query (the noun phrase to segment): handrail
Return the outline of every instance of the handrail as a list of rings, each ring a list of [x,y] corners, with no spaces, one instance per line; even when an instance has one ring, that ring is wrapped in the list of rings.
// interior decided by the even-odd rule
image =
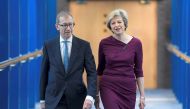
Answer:
[[[185,61],[186,63],[190,63],[190,56],[186,55],[186,53],[181,52],[178,48],[178,47],[172,44],[168,43],[167,45],[167,49],[172,53],[176,55],[178,57]]]
[[[35,52],[29,53],[25,55],[20,56],[13,58],[0,62],[0,71],[5,68],[9,66],[13,66],[18,63],[20,62],[23,63],[27,60],[29,59],[30,60],[34,59],[34,57],[38,57],[42,55],[42,50],[36,50]],[[186,63],[190,63],[190,56],[188,56],[184,53],[180,51],[177,47],[177,46],[174,45],[170,43],[166,44],[167,46],[168,51],[169,51],[174,54],[178,57],[185,61]]]
[[[13,66],[18,63],[20,62],[23,63],[27,60],[29,59],[30,60],[35,59],[33,58],[38,57],[42,55],[42,50],[36,50],[35,52],[29,53],[25,55],[23,55],[13,58],[0,62],[0,71],[9,66]]]

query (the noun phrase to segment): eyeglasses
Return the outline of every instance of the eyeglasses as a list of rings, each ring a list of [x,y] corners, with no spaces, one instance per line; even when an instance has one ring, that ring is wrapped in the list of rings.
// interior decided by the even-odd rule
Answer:
[[[74,23],[63,23],[65,24],[60,24],[58,25],[64,28],[70,27],[71,29],[74,25]]]

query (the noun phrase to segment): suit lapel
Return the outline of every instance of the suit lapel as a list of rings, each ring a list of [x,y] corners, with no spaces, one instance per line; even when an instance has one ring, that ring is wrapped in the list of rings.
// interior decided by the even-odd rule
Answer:
[[[73,38],[72,45],[70,59],[69,60],[68,73],[70,72],[72,67],[73,67],[73,64],[76,59],[75,59],[77,55],[78,49],[79,51],[79,48],[80,44],[79,46],[78,41],[76,37],[74,35]]]
[[[55,46],[54,51],[55,57],[54,57],[57,62],[59,67],[60,67],[61,71],[64,71],[65,72],[64,66],[62,60],[60,48],[60,41],[59,36],[56,40],[55,44],[54,48]]]

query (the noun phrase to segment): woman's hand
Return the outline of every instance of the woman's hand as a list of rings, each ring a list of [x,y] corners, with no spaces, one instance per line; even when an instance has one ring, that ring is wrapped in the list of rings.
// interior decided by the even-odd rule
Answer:
[[[142,97],[140,97],[139,107],[140,109],[144,109],[145,107],[145,97],[140,96]]]

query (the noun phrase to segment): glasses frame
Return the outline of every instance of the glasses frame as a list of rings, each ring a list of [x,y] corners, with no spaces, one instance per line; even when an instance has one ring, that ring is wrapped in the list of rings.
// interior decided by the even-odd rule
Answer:
[[[65,28],[65,29],[69,27],[69,28],[73,28],[75,24],[76,23],[66,23],[62,24],[57,24],[63,28]]]

